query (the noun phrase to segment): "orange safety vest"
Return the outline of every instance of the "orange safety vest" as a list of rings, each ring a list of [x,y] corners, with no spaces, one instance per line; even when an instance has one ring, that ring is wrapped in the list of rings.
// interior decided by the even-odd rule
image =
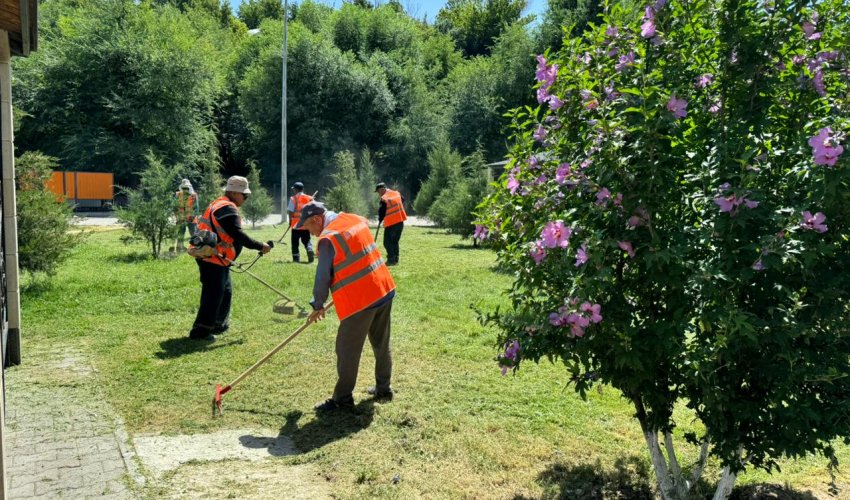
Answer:
[[[223,266],[228,266],[231,264],[218,256],[219,255],[223,256],[233,262],[236,257],[235,249],[233,245],[235,239],[223,231],[218,222],[213,215],[217,210],[226,206],[231,206],[235,208],[238,215],[238,207],[226,196],[222,196],[212,202],[199,220],[197,230],[206,230],[216,233],[218,240],[216,247],[216,255],[201,260]]]
[[[342,320],[369,307],[395,289],[395,284],[371,234],[366,219],[354,214],[341,213],[327,225],[319,236],[319,240],[326,239],[332,243],[335,251],[333,263],[333,276],[330,287],[338,318]]]
[[[387,189],[381,199],[385,202],[387,207],[383,222],[384,227],[389,227],[407,220],[407,216],[402,203],[401,194],[397,191]]]
[[[298,222],[300,218],[300,214],[302,207],[314,199],[312,198],[314,197],[300,193],[295,195],[290,198],[294,206],[294,210],[293,214],[290,218],[290,227],[293,229]]]
[[[177,213],[178,221],[182,220],[186,220],[188,221],[192,219],[194,214],[194,207],[197,201],[197,194],[190,194],[187,198],[184,194],[182,190],[176,192],[178,208],[177,209]]]

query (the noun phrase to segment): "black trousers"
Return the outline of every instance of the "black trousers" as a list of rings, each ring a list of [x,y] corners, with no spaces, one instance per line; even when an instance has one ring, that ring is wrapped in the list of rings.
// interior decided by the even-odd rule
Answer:
[[[387,264],[397,264],[399,261],[399,244],[402,232],[405,224],[401,222],[384,228],[384,238],[383,243],[387,253]]]
[[[308,253],[314,252],[310,237],[310,234],[308,230],[299,230],[291,229],[291,242],[293,259],[297,259],[300,258],[300,253],[299,242],[303,244]]]
[[[229,327],[229,316],[231,308],[232,290],[229,267],[222,266],[206,262],[201,260],[197,260],[200,274],[200,281],[202,286],[200,304],[194,324],[189,337],[196,338],[202,337],[225,330]]]
[[[370,341],[375,359],[375,373],[376,387],[379,392],[391,390],[392,358],[390,337],[391,333],[391,322],[392,300],[378,307],[361,311],[346,318],[339,323],[336,341],[337,366],[338,378],[332,398],[337,401],[351,397],[356,384],[361,356],[366,338]]]

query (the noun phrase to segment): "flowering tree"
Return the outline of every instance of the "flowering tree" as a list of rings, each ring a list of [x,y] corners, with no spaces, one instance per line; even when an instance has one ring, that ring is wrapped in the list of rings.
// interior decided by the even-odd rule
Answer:
[[[819,452],[835,460],[831,440],[850,434],[850,331],[847,326],[850,315],[850,157],[841,146],[850,127],[849,67],[850,13],[841,0],[812,3],[787,0],[654,0],[636,12],[616,4],[606,9],[603,24],[564,44],[562,52],[538,56],[538,107],[515,110],[512,159],[497,191],[486,201],[477,237],[489,239],[498,248],[500,264],[516,272],[511,309],[487,317],[501,327],[504,350],[498,358],[503,371],[517,369],[523,360],[561,359],[582,396],[595,383],[611,384],[633,403],[664,499],[683,499],[701,475],[709,453],[724,465],[714,498],[727,498],[738,474],[749,465],[772,471],[778,458]],[[705,435],[687,437],[701,449],[700,458],[686,477],[677,459],[672,437],[674,405],[682,400],[705,425]]]

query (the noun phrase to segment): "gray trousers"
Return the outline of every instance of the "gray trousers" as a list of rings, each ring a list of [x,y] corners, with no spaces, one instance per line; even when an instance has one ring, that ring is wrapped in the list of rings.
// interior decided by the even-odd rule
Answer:
[[[391,381],[392,365],[390,336],[392,300],[378,307],[361,311],[341,321],[338,330],[336,341],[337,366],[338,378],[333,395],[333,399],[338,401],[351,396],[356,384],[361,356],[365,341],[368,336],[375,358],[375,370],[376,386],[379,392],[389,390]]]

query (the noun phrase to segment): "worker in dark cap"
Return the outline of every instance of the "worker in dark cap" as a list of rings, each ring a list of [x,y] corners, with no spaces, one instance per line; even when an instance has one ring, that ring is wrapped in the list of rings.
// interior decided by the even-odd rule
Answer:
[[[384,228],[384,238],[383,243],[387,253],[387,265],[397,265],[399,261],[399,244],[405,221],[407,217],[404,207],[404,198],[399,191],[388,189],[385,183],[382,182],[377,184],[376,191],[380,197],[380,204],[378,214],[378,221],[379,225],[383,224]]]
[[[354,406],[353,391],[356,384],[361,355],[367,336],[372,347],[375,360],[375,384],[365,391],[378,400],[392,401],[394,393],[391,386],[392,362],[390,339],[391,310],[396,286],[371,234],[366,219],[356,214],[338,213],[327,210],[322,203],[313,201],[303,207],[298,227],[305,229],[318,238],[319,256],[311,303],[313,310],[307,321],[318,321],[325,317],[325,303],[330,293],[340,322],[335,343],[338,378],[331,398],[315,406],[316,412],[327,412]]]
[[[293,262],[300,262],[300,249],[299,242],[306,248],[308,263],[314,262],[314,254],[309,231],[297,228],[302,208],[308,203],[312,201],[313,197],[303,193],[304,187],[303,183],[299,181],[294,183],[291,188],[293,194],[289,200],[287,210],[289,215],[291,231],[291,245]]]

